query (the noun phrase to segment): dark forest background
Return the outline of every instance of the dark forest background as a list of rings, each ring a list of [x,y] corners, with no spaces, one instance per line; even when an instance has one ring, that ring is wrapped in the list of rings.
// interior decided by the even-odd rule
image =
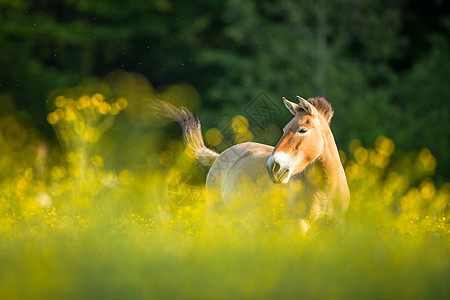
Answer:
[[[187,83],[195,88],[200,95],[201,105],[197,110],[205,129],[216,126],[219,119],[226,119],[241,113],[246,104],[263,92],[269,98],[281,102],[281,97],[294,98],[298,94],[304,97],[325,96],[332,104],[335,110],[332,128],[340,148],[346,150],[349,142],[356,137],[369,147],[380,134],[391,138],[399,151],[418,151],[426,146],[438,159],[438,176],[448,178],[450,174],[449,144],[450,136],[449,113],[450,91],[450,26],[449,1],[439,0],[422,1],[352,0],[328,1],[252,1],[230,0],[208,1],[139,0],[131,1],[107,0],[66,0],[54,1],[0,0],[0,114],[20,114],[28,116],[38,130],[51,139],[53,131],[46,121],[49,97],[55,88],[78,85],[87,78],[100,77],[117,70],[143,74],[156,88],[178,83]],[[290,118],[287,114],[278,121],[280,126]]]

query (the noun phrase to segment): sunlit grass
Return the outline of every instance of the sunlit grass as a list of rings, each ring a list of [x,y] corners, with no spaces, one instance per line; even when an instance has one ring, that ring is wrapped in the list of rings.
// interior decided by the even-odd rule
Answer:
[[[11,116],[0,120],[0,163],[3,168],[0,179],[0,299],[36,298],[41,299],[85,299],[122,298],[126,299],[177,298],[237,299],[246,298],[382,299],[391,298],[448,298],[450,294],[450,242],[449,209],[450,183],[435,185],[433,175],[437,162],[428,148],[416,153],[397,153],[393,142],[387,137],[379,137],[371,148],[366,148],[357,140],[352,141],[347,155],[341,152],[352,195],[345,233],[324,230],[304,237],[292,229],[290,222],[275,214],[260,223],[244,228],[226,224],[219,230],[211,229],[204,217],[205,198],[199,197],[193,206],[181,207],[173,204],[167,193],[168,183],[177,174],[191,172],[200,177],[205,174],[194,168],[180,141],[171,140],[166,147],[148,154],[151,164],[145,167],[117,168],[108,156],[108,144],[102,138],[118,119],[128,106],[127,95],[108,100],[105,94],[93,93],[70,98],[63,95],[56,98],[54,107],[46,119],[53,125],[63,148],[50,147],[37,138],[36,133]],[[247,133],[248,121],[239,116],[233,120],[233,130],[242,136]],[[212,144],[219,144],[213,131],[208,131],[206,139]],[[134,155],[132,149],[121,149],[122,155],[131,159]],[[116,145],[122,141],[116,135]]]

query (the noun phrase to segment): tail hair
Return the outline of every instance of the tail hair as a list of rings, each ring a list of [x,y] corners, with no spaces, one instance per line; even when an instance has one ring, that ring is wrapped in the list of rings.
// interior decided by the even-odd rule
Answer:
[[[156,102],[152,104],[153,108],[160,117],[170,118],[178,123],[182,129],[183,133],[183,139],[186,146],[191,152],[199,163],[206,166],[211,166],[217,158],[219,154],[210,149],[205,146],[201,131],[201,127],[200,120],[193,115],[192,112],[184,107],[178,108],[167,102],[160,100],[156,100]]]

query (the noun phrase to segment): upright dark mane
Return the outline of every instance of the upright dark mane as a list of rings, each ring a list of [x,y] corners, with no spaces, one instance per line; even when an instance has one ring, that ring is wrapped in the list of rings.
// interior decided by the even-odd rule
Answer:
[[[312,104],[325,119],[330,123],[332,117],[334,113],[334,112],[330,103],[323,97],[313,97],[315,98],[311,98],[307,99],[308,102]]]

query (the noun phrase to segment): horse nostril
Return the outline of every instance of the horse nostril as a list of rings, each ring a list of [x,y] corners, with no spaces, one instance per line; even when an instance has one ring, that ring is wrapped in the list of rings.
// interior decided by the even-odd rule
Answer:
[[[276,162],[274,162],[272,166],[272,170],[273,174],[277,174],[280,169],[280,164]]]

